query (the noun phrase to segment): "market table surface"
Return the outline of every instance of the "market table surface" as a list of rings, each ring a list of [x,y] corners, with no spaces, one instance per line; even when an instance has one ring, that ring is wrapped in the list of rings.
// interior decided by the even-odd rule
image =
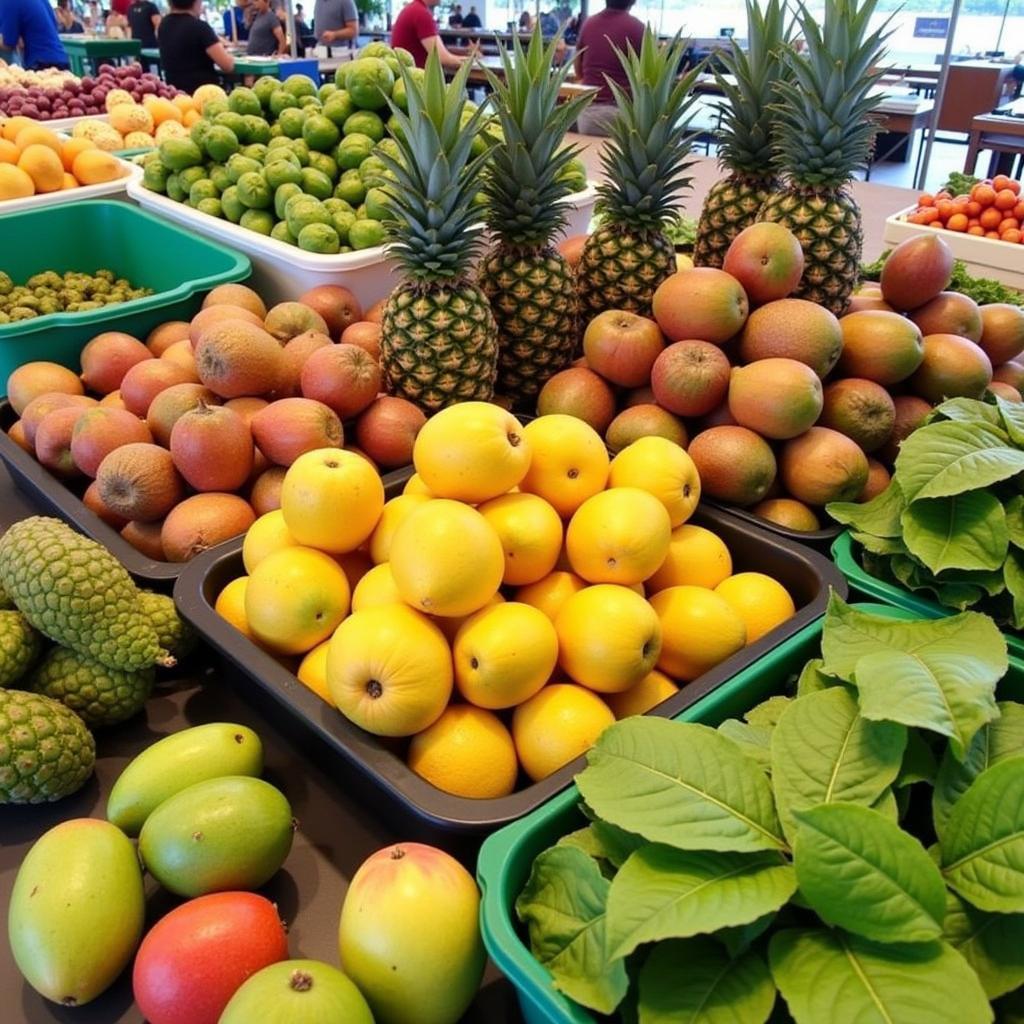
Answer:
[[[73,817],[104,817],[105,801],[118,774],[132,757],[163,736],[193,725],[217,721],[239,722],[253,728],[264,742],[265,777],[284,792],[300,825],[284,868],[260,891],[275,902],[288,927],[290,956],[320,959],[337,964],[337,929],[341,905],[349,879],[365,858],[379,848],[407,838],[380,825],[371,810],[346,796],[344,781],[334,779],[307,759],[302,747],[284,736],[213,669],[211,659],[198,655],[180,676],[161,682],[142,715],[99,735],[96,774],[80,792],[64,800],[37,806],[0,808],[0,904],[4,919],[17,868],[34,841],[51,826]],[[66,1009],[43,999],[23,980],[14,963],[5,930],[0,943],[0,987],[7,1009],[0,1012],[4,1024],[139,1024],[144,1018],[132,1001],[129,969],[110,990],[86,1006]],[[516,1024],[521,1020],[512,987],[492,966],[464,1024]],[[38,511],[15,489],[7,473],[0,468],[0,530]],[[147,879],[147,926],[177,903]]]

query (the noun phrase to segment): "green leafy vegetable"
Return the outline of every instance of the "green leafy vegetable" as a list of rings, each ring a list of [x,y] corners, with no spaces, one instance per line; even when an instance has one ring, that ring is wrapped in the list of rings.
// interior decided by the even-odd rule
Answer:
[[[995,496],[985,491],[973,491],[949,497],[917,500],[906,509],[902,517],[903,539],[909,552],[936,573],[951,569],[982,570],[995,570],[1000,568],[1007,556],[1009,537],[1003,506]]]
[[[944,926],[944,937],[967,961],[976,972],[988,997],[993,999],[1012,991],[1024,983],[1024,914],[989,914],[975,908],[948,890]]]

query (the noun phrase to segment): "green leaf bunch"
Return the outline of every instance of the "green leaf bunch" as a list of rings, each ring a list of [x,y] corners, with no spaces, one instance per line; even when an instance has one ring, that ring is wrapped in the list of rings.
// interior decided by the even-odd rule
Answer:
[[[831,517],[851,529],[851,537],[862,550],[863,565],[873,575],[923,593],[949,608],[981,610],[1018,630],[1024,625],[1024,408],[991,394],[988,401],[954,398],[937,407],[926,422],[902,442],[890,486],[868,503],[832,503],[826,507]]]
[[[984,1024],[995,1019],[992,1003],[1024,985],[1024,706],[996,700],[996,686],[1009,667],[1005,640],[992,620],[974,611],[939,620],[905,621],[858,611],[833,595],[824,621],[820,657],[807,663],[785,695],[776,695],[717,728],[644,716],[623,720],[603,732],[576,781],[588,823],[539,855],[515,906],[535,957],[549,969],[556,988],[589,1010],[642,1024],[766,1024],[769,1020],[811,1024]]]

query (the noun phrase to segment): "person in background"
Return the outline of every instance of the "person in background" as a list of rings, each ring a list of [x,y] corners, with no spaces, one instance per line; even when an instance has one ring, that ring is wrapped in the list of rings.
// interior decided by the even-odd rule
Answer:
[[[478,29],[482,28],[482,23],[474,5],[472,5],[463,20],[462,27],[473,29]]]
[[[169,0],[170,11],[162,20],[157,35],[162,70],[167,83],[192,94],[202,84],[217,84],[218,78],[215,67],[227,73],[234,71],[234,59],[212,27],[199,16],[203,0]]]
[[[607,82],[608,78],[627,89],[628,81],[614,49],[624,51],[629,43],[639,52],[645,28],[641,21],[628,13],[635,0],[607,0],[605,9],[585,19],[579,31],[574,65],[575,77],[585,85],[597,87],[599,91],[591,105],[581,112],[578,122],[578,130],[583,134],[603,136],[608,135],[608,126],[616,111],[613,94]]]
[[[55,12],[59,33],[64,34],[82,34],[85,30],[83,24],[71,8],[69,0],[57,0],[57,7]]]
[[[110,8],[112,13],[116,13],[122,16],[127,17],[128,8],[131,6],[132,0],[110,0]]]
[[[405,48],[412,54],[417,67],[425,67],[428,52],[436,50],[443,66],[454,68],[475,57],[476,49],[472,47],[467,54],[459,54],[447,48],[439,36],[432,12],[440,0],[410,0],[395,20],[391,34],[391,46]],[[463,27],[479,27],[479,18],[474,26],[470,26],[467,19],[463,21]],[[470,14],[476,9],[470,8]]]
[[[528,10],[523,10],[518,21],[518,30],[520,33],[527,34],[533,31],[533,17]]]
[[[313,32],[321,45],[330,46],[347,40],[353,41],[357,38],[359,30],[358,12],[354,0],[315,0]]]
[[[1011,76],[1015,84],[1013,93],[1014,98],[1019,98],[1024,87],[1024,50],[1015,56],[1013,60],[1014,65],[1011,70]]]
[[[448,26],[452,28],[458,28],[463,26],[463,16],[461,4],[456,4],[449,16],[448,22]]]
[[[300,39],[305,36],[309,36],[312,34],[310,29],[304,19],[304,9],[302,4],[297,4],[294,8],[295,32]]]
[[[249,35],[246,53],[250,56],[268,56],[286,53],[288,48],[285,31],[277,12],[272,6],[270,0],[253,0],[254,17],[249,27]]]
[[[233,42],[244,42],[248,40],[250,20],[248,16],[250,0],[234,0],[234,5],[225,10],[223,18],[224,37]]]
[[[48,68],[69,69],[67,54],[59,38],[56,15],[48,0],[0,0],[0,46],[11,50],[20,49],[23,66],[29,70]]]
[[[142,47],[148,49],[157,48],[156,34],[161,20],[159,10],[151,0],[134,0],[127,13],[131,37],[140,41]]]
[[[543,38],[549,38],[554,36],[558,33],[560,25],[558,20],[554,13],[549,11],[541,13],[539,21]]]
[[[111,39],[126,39],[129,35],[129,23],[125,15],[113,9],[107,13],[105,21],[105,29],[107,37]]]

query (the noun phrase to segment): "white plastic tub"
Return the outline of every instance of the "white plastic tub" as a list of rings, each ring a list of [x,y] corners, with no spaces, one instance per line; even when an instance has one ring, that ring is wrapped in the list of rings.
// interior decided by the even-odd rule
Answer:
[[[886,218],[883,239],[888,245],[894,245],[922,233],[938,230],[941,237],[948,245],[956,258],[965,262],[969,274],[997,280],[1009,286],[1024,290],[1024,244],[1017,244],[909,223],[905,218],[916,210],[916,206],[910,206]]]
[[[268,303],[292,300],[310,288],[325,284],[338,284],[349,288],[365,307],[387,296],[398,282],[394,261],[388,259],[383,246],[349,253],[330,255],[310,253],[219,218],[212,217],[145,188],[139,176],[128,183],[126,195],[145,209],[193,229],[198,233],[226,244],[246,254],[252,263],[252,285]],[[585,233],[587,229],[596,199],[596,189],[592,186],[566,199],[572,209],[566,235]]]
[[[128,200],[127,191],[129,184],[134,181],[141,181],[143,171],[141,167],[124,160],[119,160],[123,172],[122,177],[105,183],[39,194],[30,197],[0,201],[0,217],[45,207],[92,199]]]

